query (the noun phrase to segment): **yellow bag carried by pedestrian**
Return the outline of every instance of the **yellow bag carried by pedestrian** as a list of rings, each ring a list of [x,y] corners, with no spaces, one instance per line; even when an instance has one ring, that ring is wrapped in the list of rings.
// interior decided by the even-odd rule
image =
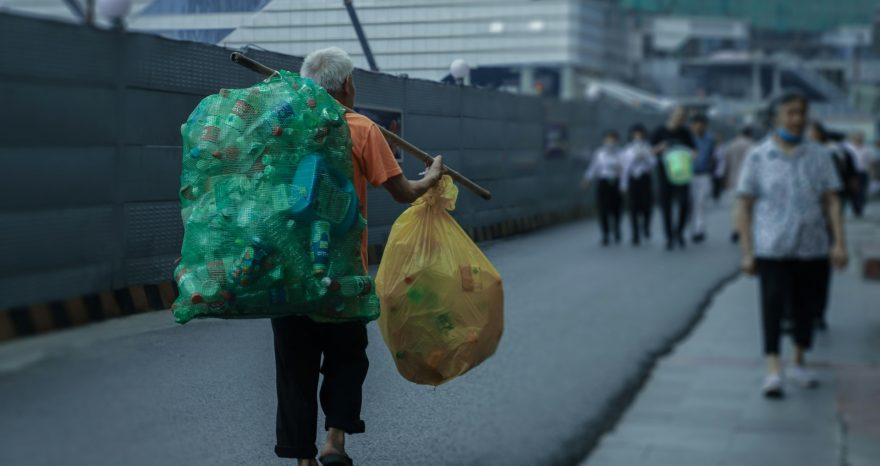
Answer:
[[[439,385],[465,373],[494,354],[503,332],[503,285],[499,273],[448,212],[454,209],[458,190],[447,175],[439,183],[404,212],[393,225],[376,280],[382,310],[378,324],[399,371],[407,379],[418,384]]]

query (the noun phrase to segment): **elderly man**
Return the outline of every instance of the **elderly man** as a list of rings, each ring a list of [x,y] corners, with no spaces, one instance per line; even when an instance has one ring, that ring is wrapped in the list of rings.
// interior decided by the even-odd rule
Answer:
[[[326,417],[327,440],[320,453],[320,461],[325,466],[353,465],[345,450],[345,435],[365,432],[364,422],[360,418],[362,399],[362,386],[368,370],[366,325],[362,323],[317,323],[306,317],[292,316],[272,320],[276,361],[277,410],[276,429],[277,443],[274,451],[280,457],[297,459],[300,466],[316,466],[316,441],[319,373],[325,375],[320,390],[320,403]],[[351,134],[354,172],[353,179],[363,216],[367,217],[366,183],[383,187],[400,203],[412,203],[438,181],[442,173],[442,157],[438,156],[420,181],[410,181],[404,176],[379,128],[364,116],[348,113],[346,118]],[[301,75],[311,79],[326,89],[336,100],[350,108],[354,106],[356,91],[353,76],[353,63],[347,53],[337,47],[314,51],[306,57],[301,69]],[[365,272],[367,232],[363,232],[361,249]]]
[[[785,94],[774,105],[775,131],[749,152],[743,164],[737,190],[739,196],[737,221],[741,242],[743,270],[749,274],[758,274],[760,282],[764,351],[768,361],[768,371],[762,390],[767,398],[781,398],[784,394],[783,373],[780,358],[780,330],[784,309],[789,305],[793,315],[795,351],[793,364],[785,375],[804,386],[815,387],[818,379],[806,368],[805,353],[811,346],[813,333],[813,319],[821,311],[823,293],[827,292],[829,260],[839,268],[845,267],[848,258],[838,197],[840,182],[831,157],[826,148],[804,140],[809,102],[798,94]]]

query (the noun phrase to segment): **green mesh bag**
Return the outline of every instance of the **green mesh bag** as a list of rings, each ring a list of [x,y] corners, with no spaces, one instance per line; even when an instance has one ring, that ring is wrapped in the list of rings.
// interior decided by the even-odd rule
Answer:
[[[304,315],[321,322],[371,321],[379,316],[379,303],[372,280],[365,272],[361,257],[361,234],[366,226],[352,182],[351,140],[343,109],[320,85],[285,71],[248,89],[225,89],[202,100],[182,126],[183,152],[180,195],[184,233],[180,262],[173,273],[180,293],[172,309],[177,322],[184,323],[194,318],[252,318]]]
[[[676,185],[684,185],[691,182],[693,176],[693,161],[694,157],[693,152],[690,148],[682,146],[676,146],[667,150],[662,157],[664,168],[671,184]]]

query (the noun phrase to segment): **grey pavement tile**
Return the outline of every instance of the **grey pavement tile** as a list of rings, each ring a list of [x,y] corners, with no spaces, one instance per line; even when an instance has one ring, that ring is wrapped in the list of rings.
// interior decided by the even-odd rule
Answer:
[[[618,446],[608,445],[601,446],[589,456],[586,462],[581,463],[590,466],[594,466],[598,464],[620,465],[625,464],[641,464],[643,460],[648,447],[643,445]]]
[[[834,450],[812,451],[805,450],[801,451],[782,450],[771,448],[762,448],[764,449],[743,451],[733,450],[727,453],[722,464],[728,466],[839,466],[840,462]]]
[[[639,424],[680,425],[695,427],[705,427],[728,430],[733,432],[740,423],[740,409],[702,407],[700,408],[656,409],[648,408],[632,410],[624,417],[623,422],[631,422]]]
[[[715,397],[720,399],[729,400],[736,404],[744,407],[750,400],[756,396],[755,390],[753,384],[737,383],[729,383],[715,382],[711,383],[696,384],[692,385],[688,395],[701,398],[708,397]]]
[[[686,466],[690,465],[699,466],[710,466],[721,465],[726,457],[726,449],[721,449],[713,451],[706,451],[699,449],[665,446],[651,446],[646,453],[644,465],[676,465]]]
[[[686,398],[681,404],[682,408],[687,409],[716,409],[736,411],[744,413],[749,405],[748,399],[744,398],[717,396],[713,394],[695,394]]]
[[[833,435],[825,434],[826,435],[814,434],[805,436],[791,435],[783,430],[778,432],[737,432],[730,438],[730,452],[772,452],[782,455],[788,455],[793,458],[808,458],[816,455],[821,456],[828,452],[835,452],[837,448],[837,442]]]
[[[715,428],[703,426],[683,426],[670,423],[666,425],[637,424],[625,425],[615,431],[615,435],[621,440],[650,446],[677,447],[709,452],[723,451],[729,444],[732,433],[721,428]]]
[[[782,419],[808,423],[816,422],[815,415],[820,408],[816,408],[813,404],[806,402],[796,391],[788,390],[784,399],[780,400],[771,400],[760,397],[751,400],[743,409],[743,418],[749,420],[778,420]]]
[[[589,459],[581,464],[580,466],[644,466],[643,460],[626,460],[611,458],[612,459],[595,460]]]
[[[827,435],[828,425],[818,428],[814,422],[804,422],[797,420],[783,418],[773,420],[763,419],[759,420],[747,419],[740,419],[735,426],[735,431],[739,433],[743,433],[764,434],[768,433],[780,435],[786,435],[804,438],[821,433]]]
[[[686,396],[685,390],[677,389],[673,387],[667,388],[662,388],[648,384],[638,396],[638,400],[643,403],[661,405],[661,406],[672,405],[677,405],[683,402]]]

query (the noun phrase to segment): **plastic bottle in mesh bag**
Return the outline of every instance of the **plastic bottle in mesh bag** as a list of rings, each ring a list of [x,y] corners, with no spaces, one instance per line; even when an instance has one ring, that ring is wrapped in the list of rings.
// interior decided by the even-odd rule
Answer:
[[[181,128],[183,149],[180,197],[184,232],[180,264],[174,274],[181,294],[172,308],[178,323],[204,317],[243,318],[306,315],[317,321],[364,321],[376,319],[380,309],[373,289],[348,297],[329,287],[334,283],[346,283],[347,294],[355,278],[365,276],[360,251],[361,232],[366,227],[351,180],[353,173],[350,136],[343,109],[321,86],[284,70],[280,74],[247,89],[225,89],[202,100]],[[317,229],[322,235],[316,256],[312,233]]]

